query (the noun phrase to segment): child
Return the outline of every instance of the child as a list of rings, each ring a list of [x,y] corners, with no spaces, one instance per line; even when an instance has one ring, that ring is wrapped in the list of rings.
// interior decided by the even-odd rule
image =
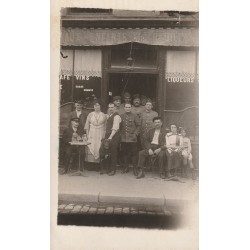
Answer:
[[[191,149],[192,151],[190,139],[187,137],[186,136],[186,131],[183,127],[181,130],[180,141],[181,152],[183,167],[184,167],[183,171],[184,170],[185,175],[187,175],[186,170],[188,164],[190,168],[192,173],[192,178],[194,181],[195,177],[194,172],[194,167],[192,162],[192,158]]]

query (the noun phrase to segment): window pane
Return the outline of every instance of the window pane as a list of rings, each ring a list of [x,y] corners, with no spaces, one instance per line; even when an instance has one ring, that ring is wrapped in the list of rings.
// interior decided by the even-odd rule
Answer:
[[[113,48],[111,52],[111,67],[114,68],[124,67],[131,66],[135,68],[156,68],[157,56],[157,52],[154,46],[150,46],[136,43],[130,43],[128,44],[118,45]]]

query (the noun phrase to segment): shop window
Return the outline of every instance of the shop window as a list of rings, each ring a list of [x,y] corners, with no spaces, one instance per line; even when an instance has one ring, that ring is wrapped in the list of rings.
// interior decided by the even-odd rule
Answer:
[[[113,47],[111,51],[111,68],[121,68],[125,67],[142,68],[156,68],[157,62],[157,52],[155,47],[153,46],[146,45],[135,43],[128,43],[126,44],[118,45]]]
[[[101,95],[101,87],[102,65],[102,55],[101,50],[75,50],[74,73],[74,99],[87,99],[91,101],[94,97],[100,99]],[[91,103],[88,104],[91,106]]]
[[[166,51],[166,66],[165,70],[166,88],[166,98],[165,109],[174,109],[176,110],[185,108],[190,106],[197,105],[197,94],[198,86],[196,74],[196,69],[197,65],[196,58],[196,51]]]
[[[90,100],[94,97],[101,98],[101,80],[102,72],[101,67],[102,55],[101,50],[61,50],[60,73],[60,99],[62,104],[73,101],[77,99],[86,99]]]
[[[164,111],[166,119],[165,123],[168,125],[174,122],[179,126],[182,126],[187,128],[189,135],[192,140],[198,140],[198,85],[197,70],[198,56],[196,55],[197,51],[171,51],[166,52],[165,84],[165,107]]]

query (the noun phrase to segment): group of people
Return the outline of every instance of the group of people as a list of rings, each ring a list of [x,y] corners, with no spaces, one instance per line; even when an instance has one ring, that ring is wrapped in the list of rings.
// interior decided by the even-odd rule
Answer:
[[[145,165],[148,158],[157,158],[160,171],[160,177],[164,179],[177,175],[177,170],[181,164],[186,176],[188,166],[191,170],[192,175],[194,178],[191,149],[191,144],[184,127],[178,135],[176,124],[171,124],[169,134],[163,127],[163,121],[153,109],[153,105],[152,100],[148,99],[145,102],[145,106],[141,104],[141,97],[138,95],[134,95],[131,105],[131,96],[128,92],[123,95],[124,103],[121,103],[121,96],[113,96],[113,102],[109,103],[107,113],[101,112],[101,102],[97,100],[93,103],[94,111],[89,113],[83,110],[83,104],[80,100],[75,102],[75,110],[70,113],[68,127],[63,134],[63,139],[65,146],[65,157],[63,174],[68,172],[72,154],[76,148],[68,143],[72,141],[72,136],[77,135],[78,140],[82,138],[88,142],[87,146],[81,148],[80,153],[85,162],[100,163],[100,174],[104,174],[104,171],[111,176],[116,174],[117,165],[122,165],[122,173],[129,173],[129,165],[132,164],[135,176],[139,179],[145,177]]]

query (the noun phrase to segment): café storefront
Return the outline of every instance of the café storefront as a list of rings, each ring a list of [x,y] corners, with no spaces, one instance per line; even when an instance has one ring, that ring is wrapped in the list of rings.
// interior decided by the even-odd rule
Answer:
[[[61,31],[61,55],[60,84],[60,100],[62,107],[68,103],[72,102],[76,99],[91,100],[93,94],[104,103],[105,111],[109,101],[111,101],[113,96],[120,95],[126,92],[143,95],[152,99],[155,103],[155,110],[163,117],[165,126],[167,126],[172,122],[176,122],[178,126],[187,127],[194,149],[198,143],[198,84],[199,80],[198,75],[198,27],[167,27],[161,28],[136,26],[124,28],[110,26],[106,28],[100,27],[86,27],[77,25],[76,27],[62,26]]]

